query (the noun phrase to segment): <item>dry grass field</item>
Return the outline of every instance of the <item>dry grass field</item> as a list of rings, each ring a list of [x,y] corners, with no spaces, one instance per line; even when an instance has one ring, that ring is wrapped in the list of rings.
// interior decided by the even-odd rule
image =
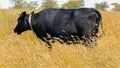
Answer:
[[[31,32],[33,31],[27,31],[23,33],[21,34],[23,35],[18,35],[13,32],[13,30],[17,23],[17,19],[18,15],[16,15],[16,12],[21,12],[24,10],[0,10],[0,68],[120,68],[120,12],[107,12],[103,11],[101,12],[103,17],[103,23],[105,34],[105,36],[98,39],[97,44],[98,42],[98,47],[94,48],[87,48],[85,47],[81,44],[71,45],[61,44],[57,42],[54,43],[53,46],[54,44],[52,51],[49,52],[48,47],[47,49],[46,44],[36,38],[36,36]],[[101,34],[101,27],[100,30],[99,34]],[[28,13],[33,11],[27,11]]]

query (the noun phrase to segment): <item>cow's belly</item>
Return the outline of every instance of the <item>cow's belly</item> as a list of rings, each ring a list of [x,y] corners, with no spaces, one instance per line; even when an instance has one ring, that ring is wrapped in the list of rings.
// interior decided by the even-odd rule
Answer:
[[[75,27],[69,26],[70,27],[66,26],[56,26],[58,27],[54,27],[54,29],[49,31],[51,32],[49,34],[52,36],[56,36],[54,37],[59,36],[66,36],[74,34],[77,34],[77,29]]]

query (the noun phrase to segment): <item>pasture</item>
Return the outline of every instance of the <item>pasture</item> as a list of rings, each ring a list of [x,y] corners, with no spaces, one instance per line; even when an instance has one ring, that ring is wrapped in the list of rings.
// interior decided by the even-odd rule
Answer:
[[[38,39],[32,32],[33,31],[27,31],[23,33],[21,34],[23,35],[18,35],[13,32],[14,27],[16,26],[17,22],[18,14],[17,16],[16,12],[21,12],[25,10],[19,10],[15,9],[17,10],[0,10],[0,68],[120,68],[120,27],[120,12],[109,12],[101,11],[103,19],[103,25],[105,33],[105,36],[102,37],[98,39],[97,44],[98,42],[98,47],[94,48],[87,48],[81,44],[71,45],[61,44],[57,42],[54,43],[53,46],[54,44],[52,51],[49,52],[48,48],[47,48],[45,43]],[[33,11],[27,10],[26,9],[27,13],[29,13]],[[101,28],[98,29],[100,29],[99,34],[100,36],[101,32]],[[34,12],[38,12],[38,10],[37,10]]]

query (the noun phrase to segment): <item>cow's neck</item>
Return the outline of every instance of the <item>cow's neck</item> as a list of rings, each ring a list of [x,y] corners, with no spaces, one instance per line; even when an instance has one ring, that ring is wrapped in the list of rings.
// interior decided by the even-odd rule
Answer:
[[[29,25],[31,30],[34,32],[34,31],[32,24],[32,20],[31,22],[32,18],[32,14],[30,14],[28,20]]]

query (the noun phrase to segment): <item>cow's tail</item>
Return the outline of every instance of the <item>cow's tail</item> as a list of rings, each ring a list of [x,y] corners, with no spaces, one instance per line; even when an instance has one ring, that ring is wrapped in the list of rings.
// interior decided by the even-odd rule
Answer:
[[[97,10],[94,11],[96,12],[98,16],[97,21],[98,27],[100,25],[101,26],[103,37],[105,34],[104,29],[102,23],[102,17],[101,13]]]

